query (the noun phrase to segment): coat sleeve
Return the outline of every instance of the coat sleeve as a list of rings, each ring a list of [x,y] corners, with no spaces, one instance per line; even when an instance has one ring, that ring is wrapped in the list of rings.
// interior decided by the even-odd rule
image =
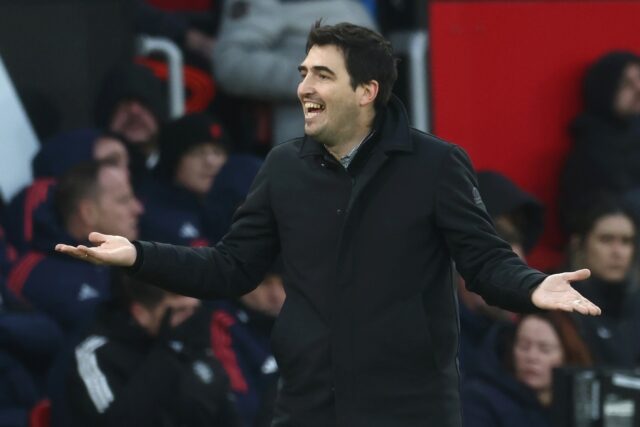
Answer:
[[[455,262],[457,269],[465,280],[467,288],[481,295],[489,304],[496,305],[509,310],[521,312],[534,311],[536,307],[532,304],[530,295],[536,287],[547,275],[528,267],[495,232],[492,221],[480,197],[477,180],[469,159],[461,148],[452,146],[441,167],[436,195],[435,217],[438,226],[444,234],[447,246]]]
[[[276,0],[233,0],[225,3],[220,30],[214,51],[213,62],[215,78],[226,91],[237,96],[258,97],[269,100],[294,100],[299,76],[297,68],[305,53],[278,48],[287,29],[287,16],[280,12],[281,5]]]
[[[159,346],[150,352],[146,360],[140,364],[140,369],[131,377],[127,378],[121,373],[116,360],[119,356],[105,337],[93,335],[82,342],[75,350],[73,367],[68,381],[67,400],[76,425],[115,426],[131,425],[140,426],[153,426],[154,420],[149,414],[154,414],[161,408],[169,408],[175,399],[175,393],[181,378],[183,369],[176,355],[172,354],[170,349],[165,349]]]
[[[273,263],[280,250],[276,221],[270,203],[269,176],[270,154],[259,172],[245,201],[236,211],[230,231],[216,247],[200,248],[190,248],[151,242],[136,242],[138,257],[136,264],[127,271],[138,279],[155,285],[175,293],[201,298],[235,297],[249,292],[257,286]]]

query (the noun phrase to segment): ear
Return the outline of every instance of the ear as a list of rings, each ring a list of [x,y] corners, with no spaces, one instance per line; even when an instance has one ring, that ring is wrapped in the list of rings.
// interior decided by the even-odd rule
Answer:
[[[87,198],[82,200],[78,203],[78,207],[77,212],[80,220],[85,224],[91,227],[95,226],[97,223],[99,218],[99,214],[97,206],[95,201]]]
[[[379,84],[376,80],[372,80],[361,84],[358,88],[359,103],[361,107],[373,104],[378,94],[379,90]]]

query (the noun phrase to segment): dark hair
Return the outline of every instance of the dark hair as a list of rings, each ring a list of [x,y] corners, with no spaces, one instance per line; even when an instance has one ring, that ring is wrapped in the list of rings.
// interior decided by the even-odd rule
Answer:
[[[150,310],[151,310],[158,306],[169,294],[168,292],[156,286],[135,279],[125,274],[120,276],[121,296],[121,301],[124,307],[129,307],[132,303],[137,303]]]
[[[606,197],[601,197],[593,203],[591,208],[576,222],[576,228],[575,233],[578,237],[580,242],[584,242],[589,234],[592,232],[598,222],[604,217],[614,215],[622,215],[628,218],[632,223],[635,229],[637,230],[636,218],[626,204],[618,199],[613,197],[608,196]]]
[[[54,204],[57,212],[61,219],[65,226],[76,211],[80,201],[86,198],[96,197],[98,190],[98,181],[99,171],[108,163],[100,161],[89,161],[75,166],[61,177],[56,188],[54,196]]]
[[[320,19],[313,24],[308,36],[306,48],[306,54],[315,45],[321,46],[333,45],[340,49],[344,56],[347,70],[351,79],[351,86],[355,90],[358,85],[375,80],[379,83],[379,91],[374,104],[377,109],[386,105],[390,98],[393,86],[397,78],[397,60],[393,55],[391,43],[374,31],[364,27],[348,23],[342,23],[335,25],[323,25]]]

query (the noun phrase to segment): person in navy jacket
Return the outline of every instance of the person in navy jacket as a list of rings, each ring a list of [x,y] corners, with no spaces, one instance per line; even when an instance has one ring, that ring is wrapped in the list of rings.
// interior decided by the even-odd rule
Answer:
[[[217,177],[228,158],[229,141],[225,131],[219,121],[214,120],[204,113],[194,113],[171,122],[162,129],[159,141],[161,156],[155,171],[156,179],[139,188],[141,199],[145,206],[145,213],[141,219],[141,234],[144,238],[164,241],[189,246],[206,246],[216,243],[227,230],[232,213],[240,202],[239,197],[235,196],[233,191],[222,190],[215,195],[211,194]]]
[[[129,164],[129,156],[122,136],[113,133],[103,132],[96,129],[78,129],[59,134],[47,140],[32,161],[32,168],[34,181],[14,196],[7,207],[3,218],[7,235],[7,239],[21,255],[30,249],[34,239],[34,214],[42,206],[53,206],[47,200],[51,189],[58,178],[78,164],[93,160],[109,160],[127,172]]]
[[[61,238],[83,243],[88,231],[98,228],[107,233],[120,233],[136,238],[138,233],[137,224],[142,207],[133,194],[126,173],[120,168],[108,163],[92,162],[77,166],[62,177],[58,186],[50,190],[55,192],[49,200],[54,206],[45,204],[36,211],[34,219],[34,250],[28,252],[17,261],[8,278],[8,287],[11,295],[45,312],[54,319],[67,331],[72,330],[94,312],[96,305],[110,297],[110,271],[108,267],[91,265],[61,256],[53,251],[54,243]]]
[[[285,295],[282,280],[282,263],[278,260],[255,290],[237,300],[221,300],[210,303],[212,308],[211,327],[212,347],[215,355],[221,363],[230,379],[231,389],[234,393],[244,427],[265,427],[270,426],[279,375],[278,367],[271,350],[270,341],[271,330],[284,301]]]

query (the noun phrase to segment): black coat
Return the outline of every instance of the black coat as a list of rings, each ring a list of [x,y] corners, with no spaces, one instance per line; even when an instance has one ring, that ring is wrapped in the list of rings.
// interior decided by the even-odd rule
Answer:
[[[480,197],[470,162],[462,149],[409,127],[405,110],[395,98],[376,123],[374,135],[359,151],[347,171],[319,143],[310,138],[299,138],[275,147],[268,156],[244,204],[237,210],[230,233],[214,248],[193,249],[136,241],[139,256],[131,272],[137,277],[176,292],[207,298],[241,294],[253,290],[279,251],[282,255],[287,299],[273,330],[272,345],[283,379],[276,410],[274,426],[346,426],[350,427],[461,426],[456,360],[458,329],[455,289],[452,282],[452,256],[469,287],[493,303],[515,311],[532,309],[529,293],[546,276],[525,266],[496,235]]]

